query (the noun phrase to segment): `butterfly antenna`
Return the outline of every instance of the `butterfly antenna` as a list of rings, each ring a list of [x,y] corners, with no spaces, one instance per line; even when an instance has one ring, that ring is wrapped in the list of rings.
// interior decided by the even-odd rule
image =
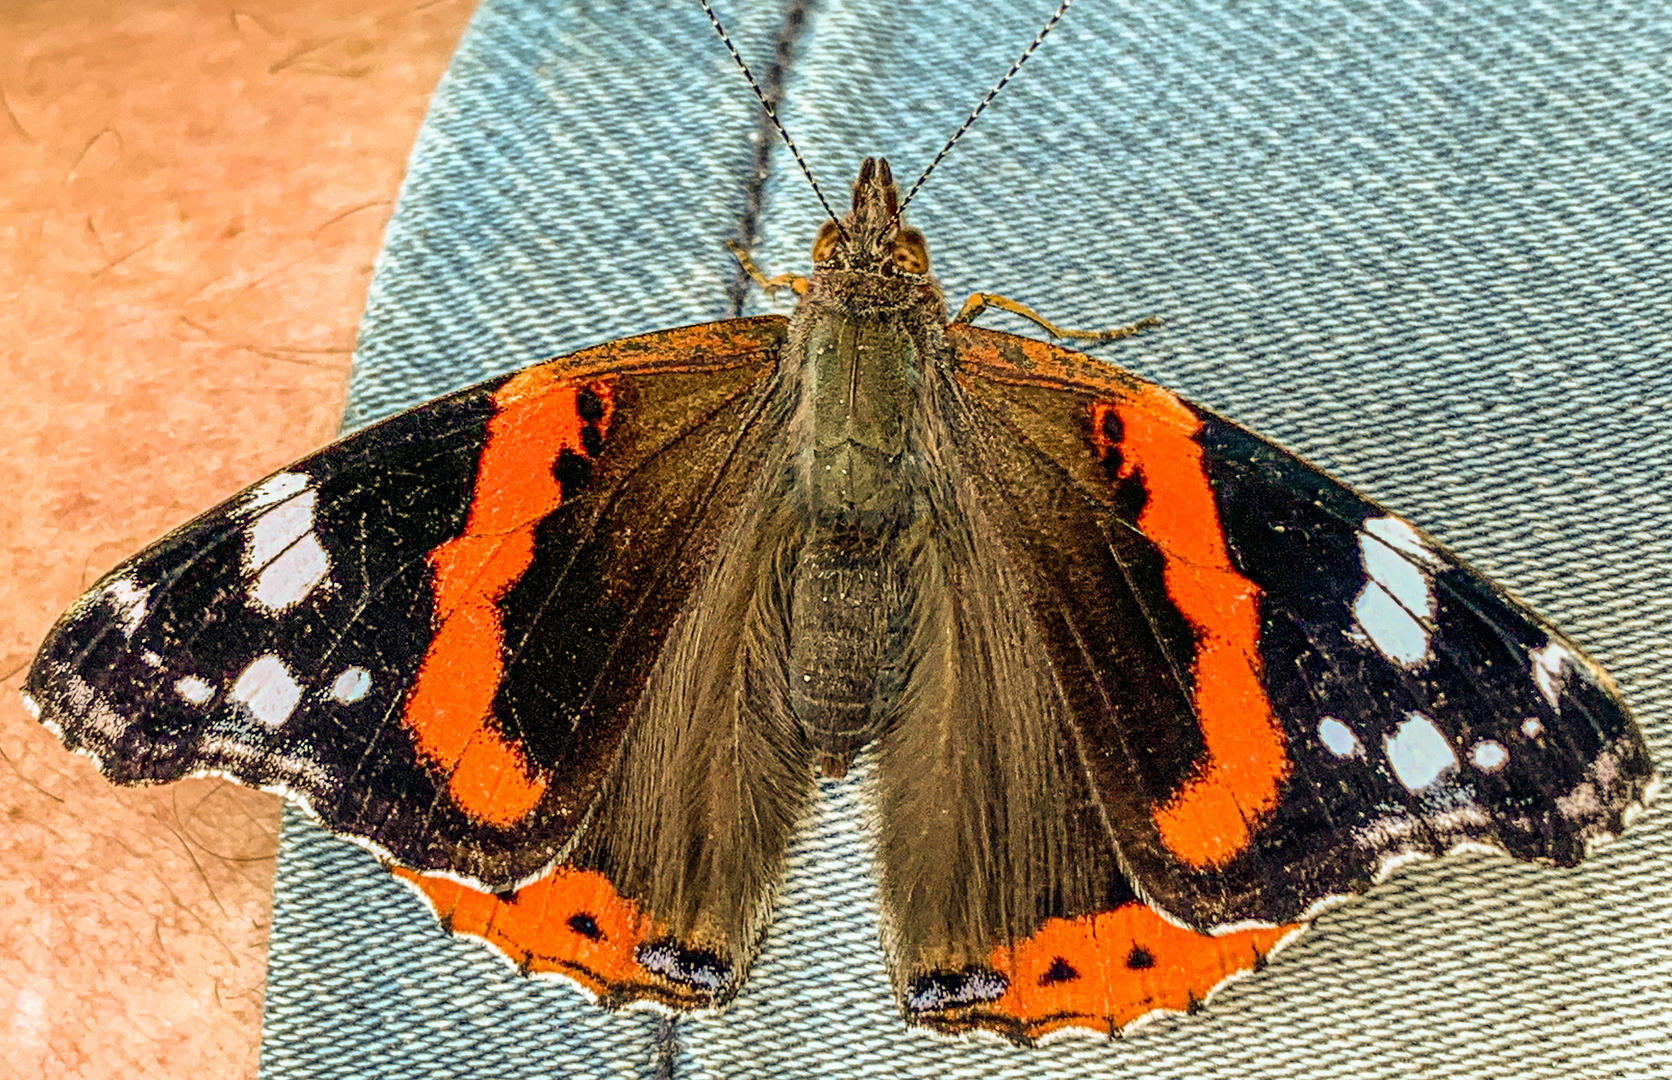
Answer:
[[[815,179],[797,146],[780,119],[769,97],[763,90],[730,38],[713,8],[708,0],[700,0],[701,6],[762,106],[767,116],[790,151],[828,216],[835,223],[845,240],[848,236]]]
[[[962,124],[952,135],[913,184],[899,204],[895,216],[896,220],[936,168],[994,99],[1018,73],[1024,64],[1066,13],[1073,0],[1062,0],[1058,7],[1004,76],[989,90]]]

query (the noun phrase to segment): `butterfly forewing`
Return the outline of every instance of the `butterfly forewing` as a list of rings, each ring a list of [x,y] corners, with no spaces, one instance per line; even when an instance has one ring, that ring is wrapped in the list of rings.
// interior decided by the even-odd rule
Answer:
[[[784,320],[763,317],[615,342],[453,394],[364,430],[257,484],[112,571],[58,622],[31,669],[24,692],[70,747],[88,752],[117,783],[151,783],[211,772],[294,794],[331,829],[369,841],[400,863],[505,886],[548,864],[592,806],[655,653],[726,523],[765,438],[758,410],[784,334]]]
[[[1001,522],[1010,548],[1030,570],[1029,597],[1072,715],[1073,732],[1125,863],[1148,898],[1195,927],[1300,920],[1330,897],[1361,892],[1402,855],[1439,855],[1461,843],[1485,843],[1520,857],[1572,865],[1593,837],[1617,833],[1653,779],[1643,739],[1613,685],[1572,643],[1415,529],[1286,452],[1157,388],[1063,348],[956,324],[948,330],[963,383],[992,420],[988,435],[963,447],[996,501],[1021,511]]]

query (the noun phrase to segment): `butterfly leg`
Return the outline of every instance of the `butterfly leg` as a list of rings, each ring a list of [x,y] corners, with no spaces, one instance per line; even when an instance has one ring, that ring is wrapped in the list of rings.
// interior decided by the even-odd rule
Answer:
[[[735,241],[728,241],[725,246],[734,256],[747,276],[758,286],[770,294],[784,288],[789,288],[798,296],[805,293],[809,286],[809,279],[801,275],[781,274],[769,277],[764,274],[747,250]]]
[[[1125,325],[1099,331],[1083,331],[1060,328],[1026,304],[995,294],[977,292],[969,297],[951,322],[970,323],[982,312],[991,307],[1010,312],[1032,321],[1053,337],[1100,342],[1115,340],[1136,335],[1143,330],[1160,325],[1159,317],[1148,316]]]

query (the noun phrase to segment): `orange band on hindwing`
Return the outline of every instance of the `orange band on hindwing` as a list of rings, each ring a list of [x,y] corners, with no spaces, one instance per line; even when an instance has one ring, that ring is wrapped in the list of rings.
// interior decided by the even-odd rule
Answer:
[[[615,1001],[645,996],[669,1004],[684,1004],[677,987],[670,987],[643,967],[635,954],[639,945],[659,934],[661,929],[636,903],[620,896],[605,876],[595,871],[561,867],[506,896],[488,893],[446,878],[421,874],[400,866],[391,872],[421,890],[453,933],[480,938],[516,962],[524,971],[557,973],[575,981],[602,1000]]]
[[[1191,866],[1202,868],[1223,864],[1247,848],[1259,820],[1277,805],[1280,785],[1291,769],[1285,738],[1264,690],[1259,657],[1259,589],[1233,567],[1197,435],[1202,423],[1182,401],[1158,387],[1142,387],[1130,397],[1093,404],[1093,432],[1100,451],[1118,453],[1120,478],[1138,477],[1147,497],[1136,524],[1164,558],[1164,583],[1169,598],[1194,630],[1193,704],[1206,751],[1184,783],[1152,816],[1163,842],[1172,853]],[[1112,445],[1104,427],[1112,412],[1120,427],[1119,446]]]
[[[498,604],[533,562],[535,527],[562,503],[563,493],[554,470],[564,452],[588,457],[584,436],[589,425],[601,436],[606,432],[613,406],[610,383],[602,380],[588,385],[531,383],[527,372],[508,381],[494,394],[495,413],[488,422],[465,526],[460,535],[430,551],[435,633],[404,705],[402,721],[421,755],[446,776],[449,796],[462,811],[485,823],[506,827],[528,814],[545,796],[546,783],[523,752],[493,722],[493,705],[506,668],[503,616]],[[602,416],[582,417],[581,394]]]
[[[1234,975],[1257,968],[1271,951],[1305,925],[1299,924],[1210,936],[1173,926],[1144,904],[1133,901],[1111,911],[1069,919],[1050,919],[1028,940],[994,950],[988,966],[1005,975],[1009,983],[1003,996],[984,1007],[1017,1023],[1018,1033],[1029,1040],[1066,1027],[1082,1027],[1114,1034],[1132,1022],[1156,1011],[1187,1011],[1204,1001],[1212,990]]]

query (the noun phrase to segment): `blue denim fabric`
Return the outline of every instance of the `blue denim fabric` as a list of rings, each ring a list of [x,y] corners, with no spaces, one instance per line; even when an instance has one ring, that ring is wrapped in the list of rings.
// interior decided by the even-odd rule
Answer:
[[[1672,15],[1663,4],[1300,0],[1083,0],[911,206],[950,298],[985,289],[1027,301],[1066,325],[1101,326],[1156,313],[1164,326],[1098,353],[1254,427],[1421,525],[1572,634],[1625,687],[1661,764],[1672,762],[1672,72]],[[453,939],[366,855],[290,816],[278,878],[262,1062],[267,1080],[380,1076],[469,1078],[970,1076],[1087,1077],[1643,1077],[1672,1075],[1672,832],[1661,810],[1575,872],[1476,854],[1408,868],[1355,904],[1330,913],[1263,972],[1226,990],[1200,1016],[1163,1019],[1116,1043],[1078,1037],[1035,1051],[908,1032],[895,1012],[878,945],[862,762],[846,781],[822,781],[816,812],[797,839],[776,920],[741,997],[724,1013],[666,1021],[649,1012],[603,1013],[566,983],[523,979],[473,941]],[[380,261],[364,323],[346,424],[356,426],[473,380],[614,337],[725,316],[735,268],[722,243],[736,235],[758,127],[754,103],[694,0],[486,0],[437,93]],[[787,78],[783,116],[835,201],[869,152],[913,176],[1043,22],[1050,3],[817,0]],[[757,252],[771,271],[801,270],[821,212],[784,152],[774,154]],[[722,7],[746,56],[763,67],[785,4],[731,0]]]

